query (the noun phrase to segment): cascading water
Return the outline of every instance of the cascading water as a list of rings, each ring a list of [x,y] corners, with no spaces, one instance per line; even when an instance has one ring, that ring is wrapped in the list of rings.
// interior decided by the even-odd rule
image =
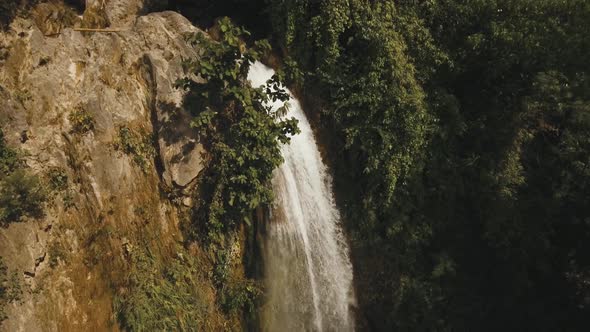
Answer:
[[[276,200],[266,237],[263,256],[265,261],[265,280],[267,292],[267,299],[262,316],[262,329],[266,331],[351,331],[355,329],[351,308],[355,301],[352,283],[352,268],[348,254],[348,248],[339,224],[340,220],[331,189],[331,179],[322,160],[309,123],[297,99],[289,92],[290,96],[288,117],[296,117],[301,133],[293,137],[290,144],[282,146],[282,154],[285,161],[274,173],[273,184]],[[274,74],[273,70],[256,61],[251,67],[248,78],[254,87],[262,86]]]

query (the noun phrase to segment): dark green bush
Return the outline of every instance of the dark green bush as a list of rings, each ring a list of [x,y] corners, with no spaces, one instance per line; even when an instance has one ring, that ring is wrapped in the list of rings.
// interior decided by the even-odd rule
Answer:
[[[125,126],[119,128],[118,138],[114,145],[115,149],[120,151],[128,155],[132,156],[134,162],[145,172],[147,172],[149,165],[149,161],[155,157],[156,151],[154,147],[153,136],[145,131],[136,132]]]
[[[43,215],[43,208],[46,197],[46,193],[43,185],[39,178],[35,175],[30,174],[26,169],[17,151],[7,146],[2,132],[0,129],[0,226],[5,226],[9,224],[7,223],[20,221],[24,217],[39,217]]]
[[[6,306],[11,303],[19,300],[22,296],[22,290],[19,282],[17,273],[15,272],[10,273],[1,256],[0,257],[0,327],[3,320],[7,319],[6,310]]]
[[[59,241],[55,241],[50,244],[48,251],[49,259],[49,265],[52,269],[58,266],[60,262],[68,263],[69,259],[69,253],[62,243],[58,242]]]
[[[49,186],[52,190],[59,191],[65,191],[68,187],[68,177],[66,172],[63,168],[55,167],[50,169],[47,175],[49,184]]]
[[[7,146],[4,137],[3,131],[0,128],[0,178],[5,175],[9,174],[17,168],[22,166],[22,163],[20,159],[17,151]]]
[[[221,296],[220,303],[223,310],[228,313],[235,312],[243,312],[249,315],[254,314],[257,310],[257,304],[263,293],[261,286],[255,280],[243,278],[244,279],[230,279],[225,282],[225,286],[220,295]]]
[[[40,180],[37,176],[30,174],[24,170],[20,169],[4,177],[0,182],[0,225],[5,226],[11,222],[16,222],[21,221],[23,217],[41,217],[43,214],[43,209],[46,198],[46,192]]]
[[[82,109],[77,109],[79,110],[74,111],[69,114],[68,118],[72,125],[72,132],[83,135],[89,132],[94,129],[94,120],[92,116],[86,110]]]
[[[129,331],[198,331],[205,324],[204,319],[207,314],[208,306],[199,274],[199,267],[191,256],[183,249],[179,247],[177,257],[167,259],[155,256],[146,249],[138,247],[130,250],[132,269],[129,275],[129,285],[125,292],[119,295],[115,301],[115,310],[121,327]]]

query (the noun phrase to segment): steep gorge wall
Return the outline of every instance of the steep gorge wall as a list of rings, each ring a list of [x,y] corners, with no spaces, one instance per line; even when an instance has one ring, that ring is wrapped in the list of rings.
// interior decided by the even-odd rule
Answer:
[[[145,9],[141,1],[87,1],[86,8],[98,8],[106,16],[111,27],[122,28],[121,32],[112,33],[75,31],[60,20],[58,4],[41,4],[26,18],[16,18],[8,30],[0,35],[0,124],[9,145],[21,151],[31,172],[47,180],[53,170],[67,177],[67,187],[51,192],[43,218],[11,224],[0,230],[0,253],[10,272],[16,273],[23,292],[21,299],[7,306],[8,318],[0,327],[4,331],[46,331],[119,330],[113,307],[114,298],[125,293],[133,252],[147,247],[155,258],[163,260],[180,255],[174,249],[182,239],[180,224],[187,215],[192,203],[191,196],[205,156],[201,145],[188,126],[187,112],[181,108],[183,93],[173,87],[176,79],[183,76],[182,59],[197,54],[184,42],[183,34],[198,31],[189,21],[177,13],[165,12],[138,16]],[[208,324],[211,329],[222,326],[223,320],[210,305]],[[214,303],[214,289],[204,284],[205,296]],[[79,25],[88,17],[71,17],[71,24]],[[194,248],[193,254],[198,256],[200,248]]]

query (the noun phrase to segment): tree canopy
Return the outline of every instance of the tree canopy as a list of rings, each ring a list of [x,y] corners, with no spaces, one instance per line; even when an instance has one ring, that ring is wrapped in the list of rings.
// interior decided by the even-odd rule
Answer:
[[[585,284],[590,272],[588,242],[590,227],[590,112],[587,56],[590,52],[590,3],[582,0],[373,1],[351,0],[347,1],[268,1],[274,39],[304,72],[303,90],[322,101],[320,125],[329,132],[337,189],[351,235],[361,312],[365,325],[381,330],[575,330],[588,325],[590,292]]]

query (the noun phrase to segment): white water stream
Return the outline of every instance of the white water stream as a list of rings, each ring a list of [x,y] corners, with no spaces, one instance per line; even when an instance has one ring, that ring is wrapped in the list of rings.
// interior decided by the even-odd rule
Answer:
[[[275,172],[273,179],[273,185],[276,198],[265,242],[263,255],[265,266],[265,278],[267,297],[262,316],[262,330],[267,331],[354,331],[354,321],[351,309],[355,301],[352,282],[352,267],[348,253],[348,247],[340,226],[340,220],[331,188],[331,179],[323,162],[310,126],[298,100],[289,92],[291,96],[287,117],[296,117],[301,133],[293,137],[290,144],[282,146],[282,154],[285,161]],[[254,87],[262,86],[275,73],[272,69],[258,62],[251,66],[248,77]],[[282,103],[277,102],[277,108]]]

